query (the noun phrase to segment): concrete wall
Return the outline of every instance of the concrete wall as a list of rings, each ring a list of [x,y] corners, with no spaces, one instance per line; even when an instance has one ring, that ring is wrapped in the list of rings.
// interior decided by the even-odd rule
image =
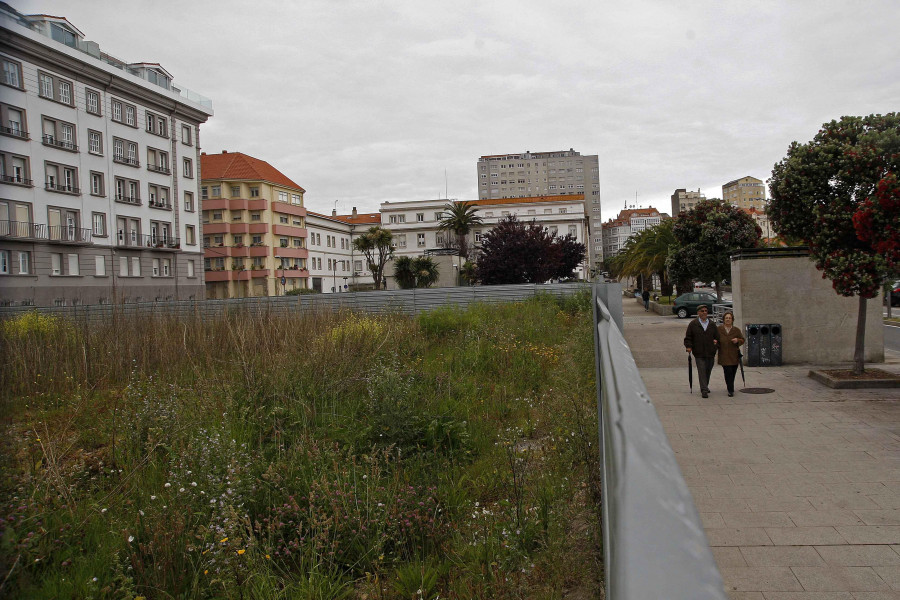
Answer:
[[[733,301],[737,324],[745,331],[748,324],[781,323],[783,330],[783,363],[833,364],[853,361],[859,297],[843,297],[834,292],[830,280],[824,279],[808,256],[792,256],[778,257],[776,252],[766,257],[743,258],[732,257]],[[884,352],[882,316],[882,297],[867,301],[866,343],[865,362],[884,362]]]

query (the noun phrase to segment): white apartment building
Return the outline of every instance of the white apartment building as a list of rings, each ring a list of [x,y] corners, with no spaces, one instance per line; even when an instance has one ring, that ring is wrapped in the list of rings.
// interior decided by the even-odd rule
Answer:
[[[617,218],[606,223],[602,227],[604,254],[607,258],[614,256],[620,251],[630,237],[648,228],[658,225],[663,217],[655,208],[640,208],[636,209],[625,209],[620,212]]]
[[[547,196],[583,195],[586,213],[591,216],[587,227],[599,239],[602,223],[598,155],[583,155],[571,148],[567,151],[535,152],[480,156],[476,166],[478,180],[479,200]],[[589,238],[583,242],[587,245],[589,264],[594,265],[603,261],[602,244]]]
[[[676,189],[671,198],[671,213],[673,217],[677,216],[680,212],[687,212],[691,210],[700,202],[706,199],[705,195],[701,193],[699,189],[695,192],[684,189]]]
[[[350,215],[339,215],[333,210],[331,216],[308,211],[306,221],[308,239],[310,286],[313,290],[324,293],[331,293],[355,291],[374,288],[374,283],[364,255],[354,249],[353,240],[373,226],[381,224],[381,215],[377,213],[358,213],[355,206]]]
[[[583,196],[578,195],[515,198],[483,199],[472,201],[485,224],[472,230],[468,240],[471,255],[477,254],[483,236],[499,221],[508,215],[514,215],[521,221],[534,221],[548,228],[550,232],[561,237],[571,233],[578,242],[588,245],[589,241]],[[381,225],[393,233],[396,248],[394,256],[419,257],[430,251],[444,249],[454,242],[452,235],[439,230],[440,221],[448,202],[457,202],[451,200],[439,199],[407,202],[386,202],[380,205]],[[576,271],[576,276],[585,280],[590,272],[586,256],[585,262]],[[391,277],[393,272],[386,272]]]
[[[157,63],[127,63],[105,53],[65,18],[22,14],[0,2],[0,194],[0,304],[43,306],[204,298],[203,258],[198,203],[199,125],[213,115],[212,102],[174,83],[172,75]]]

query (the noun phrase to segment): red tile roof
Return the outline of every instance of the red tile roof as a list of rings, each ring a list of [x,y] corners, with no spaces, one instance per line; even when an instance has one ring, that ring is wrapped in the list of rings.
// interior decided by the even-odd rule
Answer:
[[[359,213],[355,215],[327,215],[311,211],[307,211],[308,215],[340,221],[350,224],[381,224],[381,217],[380,213]]]
[[[304,193],[305,190],[267,162],[239,152],[224,152],[220,154],[201,154],[201,175],[203,180],[254,180],[268,182],[296,189]]]

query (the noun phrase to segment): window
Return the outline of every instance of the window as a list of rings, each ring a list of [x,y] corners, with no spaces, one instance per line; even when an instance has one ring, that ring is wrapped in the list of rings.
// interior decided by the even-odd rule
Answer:
[[[141,275],[141,270],[140,257],[131,257],[131,275],[137,277]]]
[[[234,198],[240,197],[240,186],[238,185],[233,185],[231,186],[230,187],[230,195],[233,199]]]
[[[251,212],[250,215],[251,221],[260,221],[261,219],[261,213],[259,212]]]
[[[191,225],[187,225],[185,232],[186,244],[191,245],[195,245],[196,241],[195,226]]]
[[[194,260],[188,260],[187,263],[187,277],[194,277],[195,275],[195,267]]]
[[[146,114],[146,131],[150,133],[164,137],[168,137],[167,122],[166,118],[147,111]]]
[[[253,236],[252,237],[252,244],[258,246],[262,245],[262,236],[260,235],[255,235]]]
[[[42,130],[43,134],[42,139],[43,144],[70,151],[77,152],[79,148],[75,142],[75,125],[44,116],[42,119]]]
[[[11,136],[23,139],[29,139],[27,129],[27,122],[25,118],[25,112],[23,109],[6,104],[0,103],[0,133]]]
[[[76,167],[47,162],[45,164],[45,189],[49,191],[74,194],[80,194],[80,189],[78,186],[78,176]]]
[[[201,200],[205,200],[209,198],[209,191],[208,187],[204,186],[200,187],[201,193]]]
[[[242,221],[243,219],[243,211],[241,210],[233,210],[231,211],[232,221]]]
[[[210,194],[212,198],[217,198],[221,197],[221,186],[219,185],[213,185],[210,189]]]
[[[0,153],[0,179],[3,183],[16,184],[28,186],[32,186],[32,181],[30,178],[30,162],[28,156],[13,155],[4,153]]]
[[[44,98],[67,105],[73,106],[73,96],[72,92],[73,86],[72,82],[44,72],[39,72],[38,76],[39,84],[39,95]]]
[[[169,166],[168,153],[159,149],[148,147],[147,150],[147,168],[152,171],[166,174],[170,174]]]
[[[279,215],[279,222],[282,224],[288,224],[289,220],[288,216],[284,215]],[[258,220],[258,216],[255,212],[253,216],[254,220]]]
[[[149,184],[148,187],[148,206],[158,208],[171,209],[171,205],[169,203],[169,189],[165,187]]]
[[[92,231],[94,236],[102,237],[106,237],[106,213],[93,212],[92,215]]]
[[[437,221],[441,221],[443,218],[443,213],[441,212],[435,212],[434,215],[435,220]]]
[[[405,215],[390,215],[389,220],[390,223],[394,224],[401,223],[405,223]]]
[[[301,205],[302,203],[302,196],[299,194],[292,194],[291,197],[291,203],[295,205]]]
[[[153,259],[152,260],[152,277],[158,277],[160,274],[160,259],[156,258],[155,258]]]
[[[171,259],[165,258],[161,260],[162,264],[162,276],[167,277],[171,277],[172,273],[171,272]]]
[[[86,112],[96,115],[101,115],[100,102],[100,92],[86,88],[85,93],[85,104]]]
[[[0,250],[0,274],[6,275],[10,274],[10,252],[7,250]]]
[[[123,122],[123,112],[124,110],[122,102],[117,100],[111,100],[111,119],[116,122]]]
[[[89,152],[93,154],[102,155],[103,151],[102,146],[102,135],[99,131],[88,130],[89,144]]]
[[[189,178],[193,178],[193,169],[192,160],[188,158],[183,158],[183,176]]]
[[[362,261],[358,260],[356,261],[354,261],[354,270],[357,271],[362,271]]]
[[[283,191],[279,191],[278,194],[278,201],[286,203],[289,202],[289,195],[287,192]]]
[[[26,251],[17,251],[18,267],[18,274],[30,274],[31,270],[31,259],[30,252]]]
[[[137,127],[136,122],[136,109],[134,106],[125,104],[125,124],[133,127]]]
[[[138,146],[135,142],[115,137],[113,139],[113,160],[118,163],[128,165],[134,167],[139,167],[140,165],[137,155]]]
[[[417,245],[420,247],[424,247],[426,244],[425,235],[424,233],[421,233],[417,234]]]
[[[260,193],[259,187],[255,186],[251,186],[249,189],[250,193],[250,197],[259,197]]]
[[[95,276],[106,276],[106,265],[104,256],[99,255],[95,257]]]
[[[15,62],[3,57],[0,61],[2,61],[3,71],[2,79],[0,79],[0,83],[16,88],[23,89],[21,65],[17,62]]]
[[[221,211],[213,211],[212,214],[212,220],[220,221],[223,217],[223,212]]]
[[[562,207],[560,208],[559,209],[559,214],[563,214],[567,213],[567,208],[563,207]]]
[[[482,232],[480,231],[475,231],[474,238],[475,236],[475,241],[476,243],[480,243],[482,240]]]
[[[139,188],[139,182],[132,180],[117,177],[115,180],[115,200],[118,201],[138,205],[140,204]]]
[[[184,210],[187,212],[194,212],[194,198],[192,192],[184,192]]]
[[[183,144],[190,145],[192,144],[192,128],[187,125],[182,125],[181,132],[181,140]]]

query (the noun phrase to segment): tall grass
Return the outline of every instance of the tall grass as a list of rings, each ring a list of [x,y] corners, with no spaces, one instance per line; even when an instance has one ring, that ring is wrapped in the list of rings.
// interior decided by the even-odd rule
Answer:
[[[4,430],[0,482],[0,596],[38,598],[559,598],[569,591],[594,595],[600,589],[599,494],[589,296],[563,300],[542,297],[523,303],[433,311],[416,318],[329,312],[284,316],[240,312],[212,319],[118,318],[97,324],[32,314],[0,324],[0,395]]]

